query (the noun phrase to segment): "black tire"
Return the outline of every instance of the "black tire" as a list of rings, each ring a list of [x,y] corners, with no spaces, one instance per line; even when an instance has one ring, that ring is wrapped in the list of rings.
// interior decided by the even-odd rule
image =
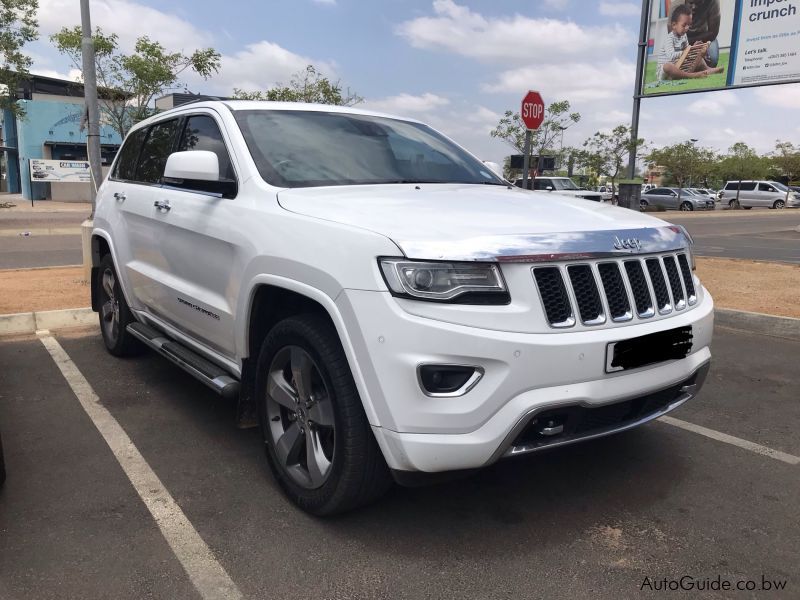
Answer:
[[[99,300],[99,320],[101,332],[105,345],[109,353],[118,357],[132,356],[141,353],[143,349],[142,344],[127,331],[127,325],[135,321],[122,291],[111,254],[106,254],[101,260],[99,267],[99,274],[96,282],[97,288],[96,293]]]
[[[304,511],[321,517],[348,511],[376,500],[388,490],[392,482],[388,469],[368,422],[338,335],[329,320],[320,315],[306,314],[288,318],[275,325],[262,344],[257,363],[256,392],[262,436],[270,468],[285,494]],[[326,430],[311,421],[313,404],[328,402],[332,426],[325,437],[328,468],[315,484],[308,465],[312,431],[319,448],[323,447],[320,431]],[[295,365],[281,366],[288,352],[294,362],[295,353],[311,358],[315,381],[308,377],[308,387],[314,391],[304,410],[299,408],[302,393],[293,376]],[[302,436],[291,446],[297,450],[282,453],[282,460],[276,450],[277,440],[300,423]],[[281,385],[295,386],[287,389],[295,393],[296,412],[287,409],[286,396],[283,403],[276,402],[275,377],[283,377]],[[303,459],[308,480],[299,481],[299,473],[303,473]],[[268,384],[275,393],[268,396]]]
[[[784,209],[785,207],[785,201],[780,199],[775,201],[772,207],[774,209]]]
[[[735,209],[736,207],[736,203],[735,199],[731,200],[728,202],[729,209]]]
[[[649,205],[648,201],[643,199],[640,199],[640,211],[645,211]]]
[[[683,201],[685,202],[682,202],[679,208],[682,211],[693,211],[694,209],[693,204],[687,201]]]
[[[0,435],[0,487],[2,487],[6,479],[6,472],[4,460],[4,456],[2,442],[2,438]]]

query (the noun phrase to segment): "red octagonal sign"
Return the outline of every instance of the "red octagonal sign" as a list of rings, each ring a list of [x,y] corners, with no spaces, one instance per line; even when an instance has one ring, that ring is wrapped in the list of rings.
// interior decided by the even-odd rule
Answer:
[[[543,121],[545,108],[543,99],[538,91],[529,91],[523,99],[520,113],[523,121],[528,129],[535,130],[539,128]]]

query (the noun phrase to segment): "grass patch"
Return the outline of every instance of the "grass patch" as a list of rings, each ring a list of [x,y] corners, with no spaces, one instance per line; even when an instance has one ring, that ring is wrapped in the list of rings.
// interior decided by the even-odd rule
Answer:
[[[725,88],[727,81],[730,51],[721,51],[719,57],[718,66],[723,67],[724,72],[704,78],[677,80],[665,80],[659,82],[656,75],[657,69],[657,56],[654,55],[648,58],[645,74],[645,82],[643,91],[645,95],[671,93],[699,90]]]

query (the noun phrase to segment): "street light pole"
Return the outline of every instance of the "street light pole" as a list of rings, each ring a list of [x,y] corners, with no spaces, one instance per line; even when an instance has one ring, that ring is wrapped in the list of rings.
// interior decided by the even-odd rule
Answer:
[[[82,32],[82,60],[85,104],[88,115],[88,134],[87,138],[88,156],[92,181],[90,187],[90,195],[92,206],[92,213],[90,218],[93,218],[96,206],[96,190],[102,180],[98,102],[95,65],[95,55],[92,37],[92,30],[91,26],[89,0],[80,0]]]
[[[82,59],[85,105],[88,118],[87,153],[91,177],[90,188],[91,214],[81,225],[84,278],[87,282],[91,282],[92,253],[91,248],[91,236],[96,205],[96,193],[102,179],[99,119],[99,111],[97,93],[95,59],[90,14],[89,0],[80,0],[82,35]]]

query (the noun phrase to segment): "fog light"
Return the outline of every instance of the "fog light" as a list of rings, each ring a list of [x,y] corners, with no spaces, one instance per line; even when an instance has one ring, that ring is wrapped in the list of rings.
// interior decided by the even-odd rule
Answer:
[[[419,383],[425,394],[431,396],[462,396],[471,390],[483,376],[483,369],[479,367],[463,365],[419,365],[418,370]]]

